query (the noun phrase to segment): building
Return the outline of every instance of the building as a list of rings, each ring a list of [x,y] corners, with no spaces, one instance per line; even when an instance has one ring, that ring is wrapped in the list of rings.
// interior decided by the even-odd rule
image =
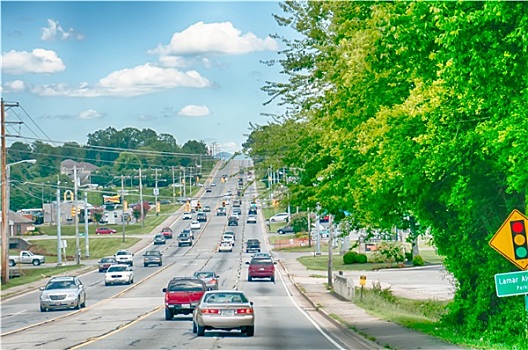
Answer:
[[[74,176],[74,169],[76,169],[79,180],[78,185],[86,185],[91,183],[91,173],[98,169],[98,167],[90,163],[84,162],[77,162],[70,159],[67,159],[61,162],[61,166],[60,173],[69,176],[72,180]]]

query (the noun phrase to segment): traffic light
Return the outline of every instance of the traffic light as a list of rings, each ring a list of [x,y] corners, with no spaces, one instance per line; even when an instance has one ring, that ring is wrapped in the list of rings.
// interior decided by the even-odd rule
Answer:
[[[226,206],[226,202],[224,200],[222,203],[223,208],[224,207]]]
[[[73,206],[71,209],[71,216],[74,217],[75,217],[77,212],[76,207]]]
[[[514,250],[514,256],[516,260],[524,259],[528,259],[528,239],[525,225],[524,220],[518,220],[516,221],[511,221],[510,224],[511,229],[513,246]]]

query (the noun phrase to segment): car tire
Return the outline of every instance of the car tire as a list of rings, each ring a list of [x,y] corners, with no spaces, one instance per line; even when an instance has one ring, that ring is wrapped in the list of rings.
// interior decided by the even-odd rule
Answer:
[[[158,265],[160,268],[162,265],[161,261]]]
[[[35,259],[35,260],[32,261],[32,264],[35,266],[39,266],[41,264],[40,260]]]
[[[245,335],[249,337],[254,336],[254,326],[247,326],[245,332],[247,334]]]
[[[43,312],[47,312],[47,308],[45,308],[41,306],[40,307],[40,311]]]
[[[85,298],[83,303],[81,303],[80,307],[83,308],[87,307],[86,306],[86,298]]]
[[[248,276],[248,281],[252,281],[252,277],[250,276]]]
[[[134,282],[133,277],[129,282],[129,284],[133,284]]]
[[[204,336],[205,332],[205,327],[203,326],[197,325],[197,336]]]
[[[110,284],[107,282],[105,282],[105,286],[108,286]]]
[[[173,314],[171,310],[169,309],[165,309],[165,320],[172,320],[173,318]]]
[[[144,264],[144,267],[148,267],[148,264]]]
[[[101,269],[99,269],[98,272],[101,273],[104,271]]]
[[[79,310],[81,307],[80,296],[77,301],[77,303],[75,307],[74,308],[75,310]]]
[[[16,262],[13,260],[9,260],[9,266],[12,267],[16,266]]]
[[[284,234],[285,232],[282,230],[278,230],[279,235],[280,234]]]
[[[271,282],[275,282],[275,277],[274,276],[270,276],[272,277],[270,278]]]
[[[192,332],[196,334],[197,332],[197,326],[195,322],[193,320],[192,328]]]

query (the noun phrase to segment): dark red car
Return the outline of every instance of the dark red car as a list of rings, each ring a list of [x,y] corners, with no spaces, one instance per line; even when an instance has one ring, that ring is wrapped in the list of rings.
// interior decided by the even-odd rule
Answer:
[[[169,281],[168,287],[161,289],[165,294],[165,320],[171,320],[176,314],[192,314],[199,301],[207,289],[206,283],[200,279],[193,277],[175,277]]]
[[[95,231],[96,234],[113,234],[117,232],[116,230],[110,228],[104,227],[98,227]]]
[[[173,231],[170,227],[166,227],[162,229],[161,233],[166,239],[169,238],[173,238]]]
[[[101,259],[98,263],[98,268],[99,272],[106,272],[107,269],[112,265],[117,264],[117,260],[113,256],[109,256]]]
[[[249,262],[245,263],[249,265],[248,270],[248,281],[252,281],[253,278],[269,278],[273,283],[275,280],[274,274],[275,272],[275,266],[276,262],[271,259],[267,258],[254,258]]]

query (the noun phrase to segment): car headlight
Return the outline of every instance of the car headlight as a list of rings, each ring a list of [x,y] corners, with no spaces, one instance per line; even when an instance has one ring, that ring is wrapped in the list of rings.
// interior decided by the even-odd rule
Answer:
[[[68,299],[72,299],[77,297],[78,296],[74,293],[68,293],[67,296]]]
[[[41,294],[40,296],[40,300],[47,300],[49,299],[48,295],[44,294]]]

